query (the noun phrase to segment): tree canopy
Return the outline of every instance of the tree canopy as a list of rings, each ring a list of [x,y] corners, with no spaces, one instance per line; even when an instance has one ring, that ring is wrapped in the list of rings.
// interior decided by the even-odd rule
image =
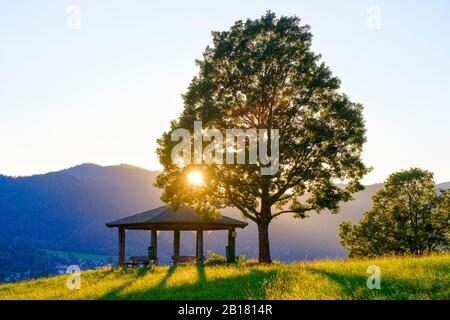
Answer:
[[[157,179],[156,186],[163,189],[162,199],[173,206],[188,205],[203,213],[213,213],[224,207],[234,207],[239,209],[243,216],[258,224],[259,238],[259,254],[261,262],[270,262],[268,227],[272,219],[284,213],[291,213],[298,218],[306,218],[309,211],[329,209],[336,214],[339,202],[351,199],[351,194],[363,188],[359,181],[368,170],[361,160],[362,147],[365,141],[365,129],[362,104],[352,103],[347,96],[339,91],[340,81],[311,49],[312,37],[309,25],[301,25],[299,17],[278,17],[270,11],[259,19],[236,22],[228,31],[212,32],[213,44],[207,47],[201,60],[196,61],[200,71],[193,79],[184,95],[184,110],[179,118],[171,123],[171,129],[159,139],[158,156],[164,168],[163,172]],[[200,163],[180,165],[173,162],[171,151],[178,142],[172,140],[172,133],[179,128],[187,129],[193,138],[195,120],[201,120],[204,127],[215,128],[223,133],[230,128],[249,130],[267,129],[269,140],[271,131],[277,129],[279,133],[278,171],[273,175],[260,174],[264,164],[260,161],[238,165]],[[187,175],[194,170],[199,170],[204,177],[204,184],[195,186],[187,182]],[[249,142],[235,152],[249,153]],[[335,183],[340,181],[346,181],[345,187]]]
[[[345,222],[340,225],[341,244],[348,249],[350,257],[372,257],[386,255],[421,254],[447,250],[449,246],[450,226],[450,191],[442,190],[438,191],[433,180],[433,174],[427,171],[415,168],[391,174],[386,181],[384,188],[373,196],[373,208],[365,213],[359,224],[353,225],[349,222]]]

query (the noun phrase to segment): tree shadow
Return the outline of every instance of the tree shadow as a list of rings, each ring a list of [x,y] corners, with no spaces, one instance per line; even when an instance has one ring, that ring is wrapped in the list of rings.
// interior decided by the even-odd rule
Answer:
[[[219,278],[212,280],[207,279],[204,265],[198,264],[196,268],[198,278],[195,283],[167,286],[167,281],[172,275],[176,268],[169,269],[162,281],[156,286],[150,287],[144,290],[131,292],[120,297],[124,299],[143,300],[181,300],[185,299],[194,300],[203,300],[217,299],[224,300],[247,299],[266,299],[266,285],[274,280],[276,272],[272,270],[263,271],[254,269],[246,274],[242,275],[231,276],[226,278]],[[178,268],[179,272],[183,272],[183,268]]]
[[[367,286],[367,280],[370,274],[366,276],[353,274],[345,274],[337,272],[308,268],[308,271],[326,277],[338,285],[346,299],[393,299],[397,300],[410,299],[422,295],[430,295],[432,296],[440,292],[442,288],[432,286],[431,288],[428,288],[417,281],[394,277],[381,275],[381,289],[369,289]]]

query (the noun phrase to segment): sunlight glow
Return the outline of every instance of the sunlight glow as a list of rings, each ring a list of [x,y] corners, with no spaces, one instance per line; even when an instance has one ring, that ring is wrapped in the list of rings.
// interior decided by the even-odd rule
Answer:
[[[188,182],[193,185],[195,186],[199,186],[203,185],[204,181],[202,173],[198,171],[193,171],[188,174]]]

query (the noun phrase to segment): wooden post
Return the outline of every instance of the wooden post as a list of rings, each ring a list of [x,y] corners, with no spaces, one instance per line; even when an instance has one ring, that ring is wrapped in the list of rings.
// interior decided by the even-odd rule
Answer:
[[[230,228],[228,231],[228,249],[229,251],[227,253],[227,262],[230,263],[235,262],[236,253],[235,246],[235,241],[236,233],[234,228]]]
[[[121,266],[125,264],[125,228],[123,227],[118,227],[119,248],[118,265]]]
[[[197,235],[196,240],[196,262],[199,263],[203,263],[204,258],[203,255],[203,230],[197,230],[196,235]]]
[[[176,230],[178,229],[174,230],[174,234],[173,253],[173,259],[176,261],[180,255],[180,230]]]
[[[151,245],[154,249],[154,254],[155,262],[157,262],[157,231],[156,229],[152,229],[151,232]]]

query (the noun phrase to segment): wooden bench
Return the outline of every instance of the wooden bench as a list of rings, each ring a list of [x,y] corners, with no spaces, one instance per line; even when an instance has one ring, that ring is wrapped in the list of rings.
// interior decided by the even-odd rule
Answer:
[[[150,265],[150,261],[148,257],[146,256],[131,256],[129,261],[125,263],[125,266],[130,267],[136,267],[140,265],[145,266],[143,267],[148,266]]]
[[[173,264],[176,265],[182,265],[195,264],[196,262],[196,256],[172,256]]]

